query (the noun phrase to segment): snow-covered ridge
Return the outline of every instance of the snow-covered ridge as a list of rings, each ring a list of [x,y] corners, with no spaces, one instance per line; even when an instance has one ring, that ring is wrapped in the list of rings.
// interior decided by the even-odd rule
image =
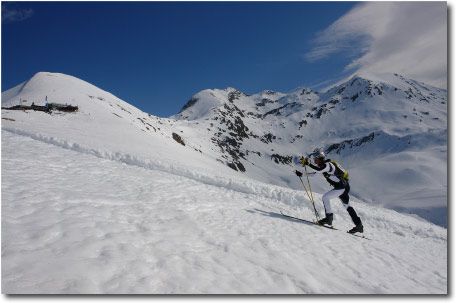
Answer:
[[[446,188],[447,114],[446,91],[395,74],[381,75],[368,79],[364,76],[357,76],[323,93],[301,87],[287,94],[266,90],[254,95],[247,94],[230,87],[225,89],[208,89],[198,93],[186,103],[180,113],[166,119],[147,114],[124,101],[84,81],[63,74],[39,73],[24,84],[2,93],[2,107],[27,100],[25,104],[51,102],[66,103],[79,106],[79,111],[75,114],[24,112],[2,110],[2,127],[39,134],[78,144],[93,150],[103,150],[146,159],[158,159],[189,170],[203,169],[207,172],[218,175],[239,176],[287,188],[300,189],[301,185],[292,171],[299,167],[298,157],[322,149],[349,170],[352,182],[352,194],[362,200],[369,201],[406,212],[418,213],[433,222],[446,227],[446,218],[441,216],[442,209],[446,207]],[[409,198],[425,189],[430,190],[419,203],[413,203]],[[380,181],[392,187],[385,197],[380,186],[373,186]],[[321,193],[327,190],[327,183],[316,181],[315,190]],[[381,162],[382,167],[394,164],[391,170],[379,168]],[[428,159],[417,166],[416,159]],[[436,174],[429,181],[428,171]]]
[[[100,150],[84,146],[74,142],[70,142],[65,140],[36,133],[19,130],[5,127],[3,130],[14,134],[23,136],[52,145],[77,152],[120,163],[135,166],[146,169],[161,171],[179,176],[186,177],[205,184],[215,186],[221,187],[241,193],[256,195],[269,199],[280,200],[289,205],[302,205],[304,193],[281,187],[268,185],[259,185],[260,183],[243,178],[229,178],[221,176],[216,176],[172,164],[174,163],[165,162],[155,159],[142,159],[130,154],[126,154],[107,150]]]
[[[232,177],[216,176],[202,172],[188,169],[169,163],[153,159],[142,159],[132,155],[105,150],[98,150],[83,146],[77,143],[67,141],[52,137],[48,137],[42,134],[32,133],[15,129],[3,128],[3,131],[30,138],[34,140],[72,151],[93,156],[122,164],[134,166],[153,171],[159,171],[186,178],[208,185],[222,188],[240,193],[254,196],[275,201],[278,207],[285,205],[300,208],[305,207],[308,211],[312,211],[311,203],[304,191],[298,191],[251,180],[241,177]],[[407,224],[396,222],[395,230],[402,230],[406,228],[413,231],[413,234],[423,237],[436,238],[442,240],[447,240],[441,233],[441,229],[428,223],[423,227],[418,226],[424,222],[418,219],[416,223],[412,228],[409,224],[414,220],[407,220]],[[369,227],[378,229],[384,227],[384,222],[387,217],[394,214],[397,215],[396,212],[378,208],[378,210],[372,212],[373,216],[367,212],[363,211],[362,213],[369,218]],[[321,202],[321,194],[314,193],[316,201]]]
[[[106,150],[99,150],[84,146],[77,143],[46,136],[41,134],[14,129],[6,128],[2,130],[18,135],[26,137],[62,148],[108,160],[114,161],[123,164],[135,166],[146,169],[160,171],[188,178],[205,184],[224,188],[246,194],[259,196],[263,198],[281,201],[281,203],[293,206],[301,206],[306,202],[310,210],[310,202],[303,191],[297,191],[281,187],[268,185],[248,180],[244,178],[230,178],[202,173],[198,171],[188,169],[175,165],[154,159],[142,159],[132,155]],[[316,194],[317,200],[321,200],[321,194]]]
[[[441,215],[441,210],[446,204],[446,173],[447,101],[446,90],[436,88],[396,74],[358,75],[324,92],[315,92],[309,89],[299,88],[287,94],[266,91],[251,96],[232,88],[222,90],[206,90],[200,103],[201,94],[196,94],[181,112],[171,118],[202,125],[205,137],[208,129],[212,141],[221,154],[219,160],[253,178],[278,185],[291,186],[296,189],[301,185],[289,175],[293,164],[298,164],[295,157],[321,149],[353,171],[353,181],[363,183],[363,188],[352,186],[353,194],[371,201],[382,200],[380,204],[392,206],[399,204],[396,200],[406,197],[408,191],[412,194],[424,186],[434,193],[441,192],[428,204]],[[376,162],[387,164],[387,160],[401,153],[416,154],[420,158],[429,158],[432,164],[420,163],[422,169],[414,172],[418,174],[418,179],[426,179],[426,171],[436,172],[439,184],[415,183],[393,177],[399,195],[386,197],[379,191],[366,190],[381,179],[391,180],[391,174],[382,170],[378,172],[382,176],[372,176],[372,164]],[[436,219],[436,215],[430,215],[426,218],[446,227],[446,218]],[[417,164],[407,160],[401,168],[405,171]],[[404,205],[411,213],[419,210]],[[187,141],[192,142],[200,139],[187,137]],[[324,184],[317,189],[323,192]]]

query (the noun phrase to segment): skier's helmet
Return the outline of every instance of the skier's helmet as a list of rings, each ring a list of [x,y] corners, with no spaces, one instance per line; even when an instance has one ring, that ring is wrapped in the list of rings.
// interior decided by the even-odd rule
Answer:
[[[320,152],[314,155],[314,159],[318,159],[323,160],[325,159],[325,153],[322,151],[320,151]]]

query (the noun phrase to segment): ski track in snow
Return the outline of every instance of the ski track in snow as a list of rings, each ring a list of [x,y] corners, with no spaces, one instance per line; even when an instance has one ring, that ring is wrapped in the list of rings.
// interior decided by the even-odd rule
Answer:
[[[95,150],[58,139],[2,128],[2,293],[79,293],[232,294],[271,293],[289,294],[300,293],[373,294],[430,293],[447,294],[447,230],[415,218],[362,203],[352,202],[364,223],[369,241],[347,235],[343,232],[352,226],[348,214],[338,201],[333,201],[335,224],[342,231],[333,231],[289,219],[277,214],[281,210],[294,216],[311,219],[314,213],[303,192],[232,178],[212,177],[157,161],[147,161],[119,153]],[[321,213],[321,195],[315,193],[316,202]]]

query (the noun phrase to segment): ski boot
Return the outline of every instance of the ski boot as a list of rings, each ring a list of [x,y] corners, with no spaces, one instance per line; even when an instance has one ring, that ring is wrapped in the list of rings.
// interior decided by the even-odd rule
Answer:
[[[362,233],[363,233],[363,227],[362,223],[359,224],[355,226],[355,227],[348,231],[348,233],[353,234],[357,232]]]
[[[355,225],[356,226],[347,232],[353,234],[357,232],[362,233],[363,233],[363,226],[361,220],[357,215],[355,211],[352,207],[348,207],[347,210]]]
[[[333,217],[333,213],[329,213],[329,214],[327,213],[325,218],[322,219],[318,221],[318,224],[321,225],[332,225]]]

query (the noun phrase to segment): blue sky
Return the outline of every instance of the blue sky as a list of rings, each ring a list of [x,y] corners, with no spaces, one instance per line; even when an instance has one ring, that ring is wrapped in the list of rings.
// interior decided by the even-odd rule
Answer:
[[[428,83],[443,86],[432,82],[438,78],[446,80],[446,45],[446,4],[434,5],[435,17],[429,14],[430,7],[415,6],[417,18],[407,17],[411,7],[398,8],[382,5],[380,9],[372,3],[344,2],[74,2],[70,3],[50,2],[2,2],[2,92],[28,79],[40,71],[65,73],[87,81],[113,94],[146,112],[162,117],[167,117],[178,112],[189,98],[203,89],[232,87],[251,94],[267,89],[283,92],[302,86],[318,89],[340,80],[359,70],[377,64],[382,67],[389,66],[380,60],[391,61],[394,67],[399,66],[392,61],[404,61],[397,54],[411,55],[398,43],[387,43],[399,40],[397,36],[390,37],[390,32],[397,33],[393,27],[412,29],[414,25],[423,23],[420,13],[430,17],[424,28],[431,28],[429,38],[442,28],[442,22],[431,21],[444,15],[445,41],[430,41],[426,44],[439,44],[439,54],[445,49],[445,62],[431,63],[433,78]],[[417,64],[413,62],[394,71],[407,75]],[[415,34],[406,31],[402,36],[423,38],[423,33]],[[427,81],[427,77],[418,75],[417,80]],[[378,31],[388,26],[392,27],[392,31]],[[374,11],[380,18],[370,18]]]

